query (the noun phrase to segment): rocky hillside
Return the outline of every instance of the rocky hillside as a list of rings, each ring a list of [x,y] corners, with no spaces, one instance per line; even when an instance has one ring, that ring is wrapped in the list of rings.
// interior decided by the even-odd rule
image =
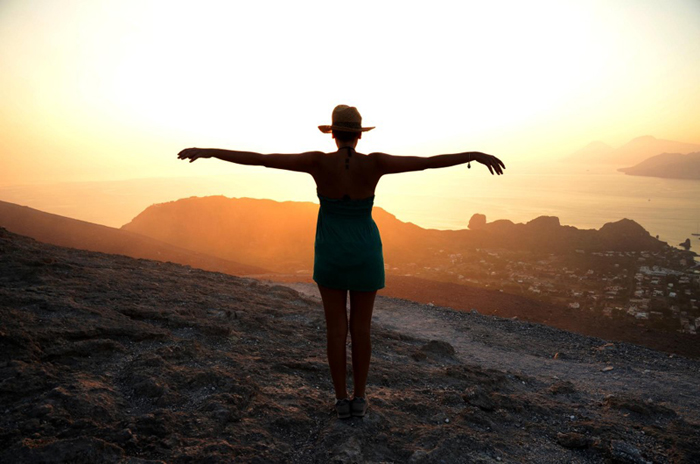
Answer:
[[[459,463],[468,462],[591,463],[698,462],[700,433],[699,362],[626,344],[612,344],[539,325],[382,298],[378,300],[374,330],[374,355],[368,390],[371,408],[365,419],[336,420],[331,412],[332,389],[325,361],[324,323],[319,300],[291,289],[173,264],[56,247],[0,230],[0,412],[0,462],[23,463],[348,463]]]
[[[155,259],[161,261],[170,261],[212,271],[223,272],[235,275],[248,275],[269,272],[259,267],[247,265],[171,245],[139,234],[49,213],[11,203],[0,201],[0,226],[12,232],[31,237],[46,243],[74,248],[129,256],[135,258]]]

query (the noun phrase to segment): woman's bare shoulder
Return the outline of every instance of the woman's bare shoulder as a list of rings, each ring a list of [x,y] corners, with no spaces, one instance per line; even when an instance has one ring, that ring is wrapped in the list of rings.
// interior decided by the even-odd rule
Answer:
[[[366,156],[371,160],[377,163],[384,161],[389,158],[392,158],[393,156],[386,153],[380,152],[372,152],[367,155]]]
[[[381,152],[372,152],[367,155],[367,157],[377,164],[380,164],[385,163],[395,158],[399,158],[396,156]]]

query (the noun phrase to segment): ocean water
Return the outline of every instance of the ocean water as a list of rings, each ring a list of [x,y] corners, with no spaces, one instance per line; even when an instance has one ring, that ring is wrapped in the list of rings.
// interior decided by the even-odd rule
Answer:
[[[503,176],[478,175],[470,179],[467,186],[462,179],[443,179],[438,191],[426,196],[421,192],[399,195],[392,193],[386,202],[388,211],[395,212],[389,205],[398,196],[405,200],[410,197],[411,206],[401,213],[419,220],[417,224],[440,229],[453,229],[466,228],[473,213],[485,213],[489,222],[498,219],[508,219],[514,222],[526,222],[543,215],[558,216],[562,224],[584,229],[597,229],[606,223],[626,218],[636,221],[654,236],[675,246],[690,237],[694,251],[700,252],[700,239],[691,233],[700,233],[700,181],[657,178],[625,175],[607,166],[583,167],[558,164],[550,166],[538,166],[509,171]]]
[[[470,171],[463,167],[387,176],[381,181],[376,193],[375,205],[380,206],[404,221],[412,222],[422,227],[440,229],[466,229],[470,218],[475,213],[485,214],[488,221],[507,219],[517,222],[526,222],[543,215],[559,217],[562,224],[588,229],[625,218],[634,219],[653,235],[675,246],[690,237],[693,251],[700,252],[700,239],[691,233],[700,233],[700,181],[665,179],[624,175],[607,166],[574,166],[561,163],[509,166],[504,176],[492,176],[481,166],[473,166]],[[204,177],[137,179],[121,181],[70,183],[0,187],[0,200],[28,206],[44,211],[115,227],[122,226],[150,205],[192,196],[224,195],[231,197],[269,198],[280,201],[316,201],[314,182],[304,175],[256,168],[239,167],[229,174]]]

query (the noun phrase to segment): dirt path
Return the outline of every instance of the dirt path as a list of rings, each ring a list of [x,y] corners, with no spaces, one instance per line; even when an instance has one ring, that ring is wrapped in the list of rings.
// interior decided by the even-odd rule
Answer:
[[[463,312],[386,297],[378,297],[375,307],[374,325],[420,339],[444,341],[452,345],[460,361],[486,368],[509,372],[549,382],[556,380],[572,382],[578,391],[587,393],[594,400],[603,401],[607,395],[629,395],[656,404],[662,403],[685,416],[687,420],[700,421],[700,398],[697,394],[700,383],[700,362],[651,350],[643,347],[622,343],[609,343],[604,340],[584,336],[537,324]],[[321,300],[316,285],[303,283],[288,283],[284,285],[313,298]]]

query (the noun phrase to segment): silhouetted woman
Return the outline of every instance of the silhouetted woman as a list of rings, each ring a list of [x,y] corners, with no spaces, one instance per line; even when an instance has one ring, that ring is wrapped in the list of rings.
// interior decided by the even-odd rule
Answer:
[[[360,114],[355,107],[339,105],[332,111],[332,125],[318,126],[322,132],[333,134],[338,150],[332,153],[310,152],[295,154],[264,154],[242,151],[190,148],[179,153],[178,158],[193,160],[213,157],[239,164],[252,165],[308,173],[315,181],[320,204],[315,242],[314,279],[318,286],[323,302],[327,331],[327,356],[336,395],[336,409],[338,417],[364,416],[368,405],[364,394],[371,356],[370,327],[376,292],[385,286],[381,237],[371,215],[376,185],[383,175],[453,166],[474,161],[486,165],[492,174],[502,174],[505,166],[497,157],[478,152],[468,152],[427,157],[405,156],[394,156],[382,153],[364,154],[354,151],[362,133],[375,127],[362,127]],[[348,398],[346,382],[346,341],[349,328],[352,343],[353,399]],[[350,299],[350,316],[348,321],[346,306],[348,294]]]

